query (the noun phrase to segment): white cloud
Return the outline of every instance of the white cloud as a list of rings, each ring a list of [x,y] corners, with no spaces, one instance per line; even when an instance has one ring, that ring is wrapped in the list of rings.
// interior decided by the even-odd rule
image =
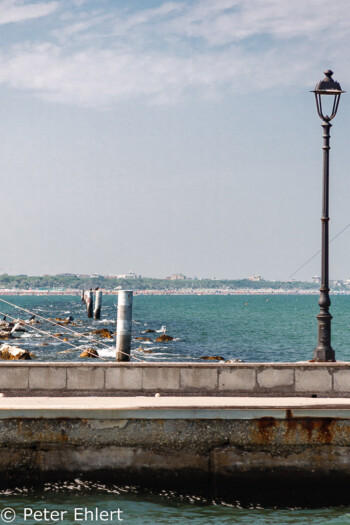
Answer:
[[[105,106],[122,99],[145,96],[152,102],[173,102],[188,90],[194,89],[203,96],[219,95],[226,90],[239,93],[243,90],[270,89],[285,85],[308,85],[310,70],[342,64],[342,80],[350,80],[347,65],[342,57],[347,56],[350,32],[350,22],[346,14],[348,7],[347,0],[333,0],[331,7],[328,0],[311,0],[293,3],[287,0],[196,0],[192,2],[182,1],[163,2],[151,9],[141,8],[133,14],[118,6],[111,10],[103,10],[101,2],[99,9],[89,10],[84,2],[75,12],[70,11],[71,3],[63,3],[63,16],[51,22],[50,34],[45,32],[34,40],[18,44],[0,55],[0,81],[18,89],[31,90],[38,95],[57,102],[93,106]],[[57,2],[27,4],[6,0],[8,17],[12,7],[18,9],[17,16],[44,16],[45,9],[57,9]],[[332,64],[324,64],[323,59],[332,60]]]
[[[0,4],[0,25],[11,23],[20,22],[38,18],[46,16],[54,12],[58,7],[58,2],[34,2],[30,3],[23,0],[2,0]]]

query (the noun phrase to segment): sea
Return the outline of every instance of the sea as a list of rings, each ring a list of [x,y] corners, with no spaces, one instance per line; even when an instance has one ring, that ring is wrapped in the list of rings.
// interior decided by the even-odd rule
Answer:
[[[133,325],[131,361],[149,361],[206,362],[201,358],[217,356],[226,361],[259,362],[294,362],[311,360],[317,341],[317,329],[318,297],[308,295],[231,295],[227,296],[199,295],[135,295],[133,303]],[[39,489],[25,486],[0,491],[0,523],[30,524],[43,523],[75,524],[79,523],[141,525],[168,525],[247,524],[252,525],[275,524],[317,524],[331,525],[350,524],[350,507],[306,508],[264,508],[253,503],[243,508],[239,501],[231,505],[223,501],[208,501],[197,496],[166,491],[151,492],[144,488],[118,485],[110,486],[77,478],[73,481],[47,484]],[[102,360],[113,361],[115,357],[115,338],[117,307],[117,297],[105,295],[103,299],[101,321],[88,319],[85,308],[79,296],[0,296],[0,317],[6,315],[8,320],[17,319],[28,320],[33,314],[39,323],[25,326],[27,331],[15,333],[16,337],[11,343],[29,350],[37,361],[87,361],[79,356],[84,348],[96,348]],[[332,344],[338,361],[350,361],[350,296],[336,294],[332,299]],[[156,342],[156,337],[165,332],[174,339],[168,343]],[[112,335],[109,339],[92,332],[105,327]],[[53,319],[67,319],[70,315],[74,319],[69,325],[61,325]]]
[[[208,295],[195,296],[191,295],[135,295],[133,301],[133,313],[131,361],[182,361],[203,362],[202,358],[215,356],[227,361],[239,360],[245,362],[287,362],[306,361],[312,358],[313,351],[317,344],[317,330],[318,298],[314,295],[228,295],[224,296]],[[115,338],[117,311],[117,295],[104,295],[100,320],[88,319],[85,307],[79,296],[32,296],[0,296],[0,315],[6,315],[8,320],[18,319],[27,320],[33,315],[39,323],[25,326],[26,332],[17,332],[12,343],[33,353],[33,359],[40,361],[82,361],[80,354],[84,348],[93,348],[97,350],[102,360],[115,360]],[[337,295],[332,297],[332,345],[335,350],[337,361],[350,360],[350,295]],[[156,338],[164,331],[174,339],[169,343],[156,342]],[[111,335],[109,339],[92,332],[106,327]],[[62,325],[54,319],[64,320],[69,317],[74,319],[71,324]]]

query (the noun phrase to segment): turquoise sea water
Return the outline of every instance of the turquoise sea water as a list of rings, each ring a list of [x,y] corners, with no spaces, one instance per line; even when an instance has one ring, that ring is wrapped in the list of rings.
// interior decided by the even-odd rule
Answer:
[[[318,303],[317,296],[135,296],[134,301],[132,359],[155,360],[197,361],[204,355],[219,355],[227,359],[241,359],[248,362],[309,360],[316,344]],[[28,487],[0,492],[0,516],[3,509],[10,506],[18,515],[13,523],[60,523],[64,524],[91,523],[121,523],[133,525],[230,524],[255,525],[276,524],[314,524],[331,525],[350,524],[350,508],[342,507],[306,509],[241,508],[239,504],[231,506],[221,502],[202,501],[190,494],[180,496],[170,492],[142,493],[131,487],[108,487],[95,483],[88,484],[77,480],[71,483],[50,484],[39,490],[32,490]],[[81,334],[90,334],[91,330],[103,327],[115,331],[116,297],[104,296],[101,322],[88,320],[80,297],[6,296],[2,298],[45,317],[74,317],[78,324],[72,328],[80,334],[67,334],[69,342],[77,347],[86,344],[97,347],[104,359],[114,360],[115,338],[103,341],[107,348],[84,338]],[[79,360],[80,349],[73,349],[64,342],[56,342],[46,335],[29,331],[19,335],[15,343],[32,351],[39,360]],[[350,360],[350,296],[336,296],[332,298],[333,330],[333,345],[338,360]],[[105,521],[101,520],[75,521],[74,508],[98,509],[109,512],[120,508],[123,521],[112,519]],[[66,514],[60,521],[23,519],[24,507],[39,511],[66,510]],[[157,333],[143,334],[147,328],[159,330],[163,325],[167,326],[167,332],[176,339],[168,344],[154,343]],[[29,313],[21,312],[3,303],[0,311],[24,319],[29,319]],[[42,321],[36,327],[46,332],[66,334],[63,328],[54,327]],[[134,338],[148,336],[152,341],[139,341]],[[141,346],[147,353],[137,350]]]
[[[201,356],[219,355],[225,359],[240,359],[246,362],[281,361],[298,361],[311,359],[317,340],[317,324],[316,317],[318,310],[318,296],[134,296],[132,358],[150,361],[199,361]],[[90,335],[93,329],[106,328],[115,333],[117,297],[113,296],[103,296],[102,321],[89,320],[79,297],[75,296],[7,296],[2,298],[45,317],[74,317],[78,325],[69,327],[78,333],[65,332],[64,327],[53,326],[43,321],[33,327],[52,334],[61,333],[61,339],[67,336],[68,342],[57,340],[32,329],[26,333],[17,335],[16,345],[32,350],[38,360],[78,360],[82,345],[97,348],[102,358],[113,360],[115,356],[115,336],[110,340]],[[350,296],[333,296],[331,312],[334,317],[332,324],[332,343],[338,360],[350,360]],[[157,333],[144,334],[146,329],[160,330],[164,324],[168,334],[174,337],[174,341],[167,343],[155,343]],[[27,320],[30,315],[1,302],[0,311]],[[148,337],[151,341],[139,341],[136,337]],[[93,336],[98,342],[92,341]]]
[[[226,525],[230,524],[249,525],[303,525],[307,524],[320,525],[350,525],[350,507],[338,507],[314,509],[284,509],[255,507],[241,508],[239,504],[231,505],[220,503],[203,502],[192,496],[178,496],[166,491],[156,494],[140,493],[129,487],[107,487],[100,484],[84,483],[77,479],[74,483],[48,484],[41,490],[17,489],[13,491],[0,492],[0,516],[3,509],[9,508],[16,513],[15,524],[56,523],[67,525],[83,523],[103,524],[146,525],[180,525],[184,524],[201,525]],[[47,512],[58,511],[58,520],[33,519],[35,510],[43,513]],[[104,515],[106,520],[96,519],[96,509],[109,513]],[[85,509],[94,515],[86,514],[88,519],[85,519]],[[31,510],[33,516],[28,516]],[[26,512],[27,519],[23,519]]]

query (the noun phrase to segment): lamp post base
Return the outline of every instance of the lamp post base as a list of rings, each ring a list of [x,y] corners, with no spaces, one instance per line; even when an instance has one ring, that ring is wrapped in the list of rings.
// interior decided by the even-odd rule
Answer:
[[[335,362],[335,352],[331,346],[331,325],[332,315],[327,311],[322,310],[317,316],[318,324],[318,345],[314,352],[313,357],[316,362]]]
[[[317,362],[335,362],[335,352],[332,348],[322,349],[316,348],[314,351],[314,360]]]

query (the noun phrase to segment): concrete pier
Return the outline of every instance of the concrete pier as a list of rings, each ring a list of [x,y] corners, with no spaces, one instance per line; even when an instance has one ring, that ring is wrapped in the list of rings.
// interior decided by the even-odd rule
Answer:
[[[245,504],[322,506],[334,504],[350,504],[350,363],[124,363],[108,362],[94,363],[24,362],[2,361],[0,367],[0,423],[0,486],[40,483],[55,479],[93,479],[108,483],[138,485],[142,488],[169,488],[214,499]]]
[[[95,320],[99,320],[101,316],[102,298],[102,291],[98,290],[100,291],[96,291],[95,298],[94,317]]]
[[[130,360],[131,337],[132,325],[132,313],[133,291],[121,290],[118,293],[118,302],[117,325],[116,354],[116,360],[121,362]]]
[[[55,392],[59,395],[96,395],[151,395],[157,393],[180,396],[194,395],[217,396],[260,396],[281,397],[309,396],[350,398],[350,363],[230,363],[132,362],[101,362],[95,363],[19,361],[0,361],[0,392],[13,395],[38,395]]]
[[[0,398],[0,484],[6,486],[26,480],[39,483],[49,479],[67,479],[78,475],[84,479],[97,479],[119,484],[124,482],[147,487],[173,488],[231,502],[274,504],[303,504],[312,505],[350,502],[350,402],[346,399],[281,398],[193,397],[161,397],[27,398]]]
[[[93,294],[92,290],[85,292],[85,303],[87,311],[87,314],[88,318],[92,318],[93,316]]]

